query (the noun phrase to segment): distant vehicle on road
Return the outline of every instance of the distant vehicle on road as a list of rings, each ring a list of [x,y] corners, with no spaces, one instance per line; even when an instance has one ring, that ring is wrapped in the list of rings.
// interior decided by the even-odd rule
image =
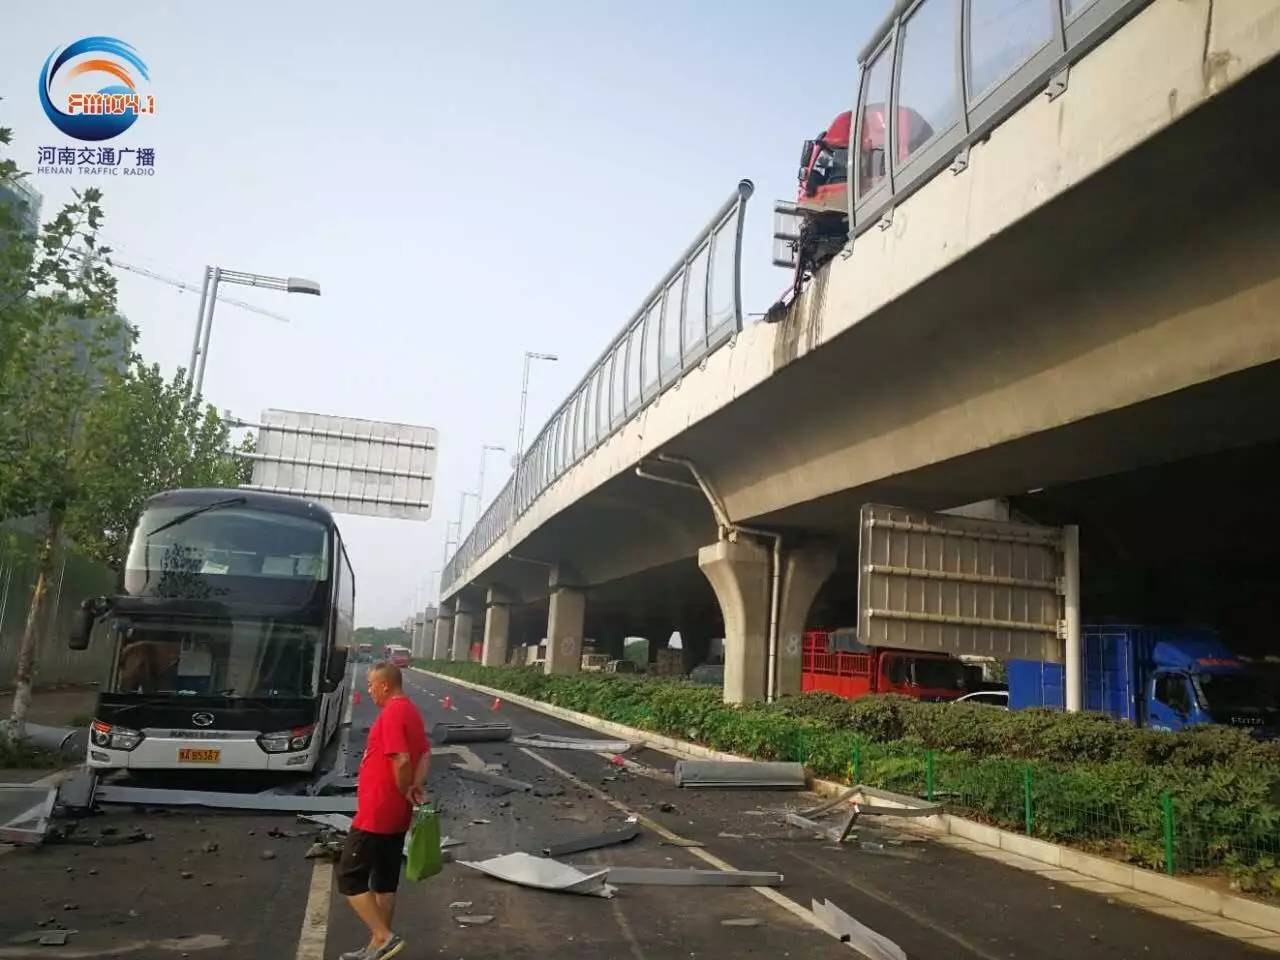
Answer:
[[[983,690],[965,694],[952,702],[959,703],[964,702],[990,706],[1005,710],[1009,710],[1009,692],[1005,690]]]
[[[158,494],[145,501],[134,529],[117,594],[82,603],[69,643],[74,651],[88,648],[95,619],[107,620],[112,669],[99,694],[86,762],[96,768],[312,770],[338,723],[345,702],[347,651],[353,628],[355,584],[341,535],[328,509],[304,499],[246,490],[182,489]]]
[[[373,661],[373,645],[370,643],[359,643],[356,648],[356,652],[355,661],[361,663],[369,663]]]
[[[954,700],[968,691],[968,675],[964,662],[947,654],[866,646],[859,641],[853,629],[830,631],[811,631],[804,634],[802,646],[802,692],[825,691],[850,699],[872,694],[891,693],[922,700],[943,701]]]
[[[386,657],[387,661],[396,666],[402,668],[409,667],[412,658],[411,650],[405,646],[389,644],[386,648]]]
[[[582,672],[603,672],[610,661],[609,654],[601,654],[591,653],[582,655],[580,667]]]
[[[1218,724],[1236,727],[1260,737],[1276,737],[1280,715],[1260,678],[1224,646],[1214,631],[1199,629],[1174,630],[1132,625],[1095,625],[1082,627],[1083,707],[1144,727],[1174,731],[1197,725]],[[1011,708],[1040,707],[1063,709],[1065,700],[1065,678],[1062,664],[1013,659],[1008,665]]]

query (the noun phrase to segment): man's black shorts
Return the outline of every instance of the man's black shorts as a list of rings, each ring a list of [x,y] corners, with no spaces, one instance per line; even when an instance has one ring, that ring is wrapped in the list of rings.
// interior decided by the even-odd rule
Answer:
[[[338,890],[343,896],[355,896],[366,892],[383,893],[394,893],[397,889],[400,875],[405,833],[389,834],[376,834],[352,828],[348,834],[336,870]]]

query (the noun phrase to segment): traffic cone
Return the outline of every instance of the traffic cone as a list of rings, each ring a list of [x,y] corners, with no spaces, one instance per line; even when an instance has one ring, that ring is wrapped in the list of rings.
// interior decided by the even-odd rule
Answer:
[[[442,707],[447,710],[452,710],[453,708],[451,697],[450,695],[446,695],[441,702]]]
[[[502,703],[501,698],[495,696],[491,705],[491,711],[495,712],[500,710]]]
[[[358,690],[354,690],[352,697],[352,703],[355,705],[359,705],[361,702],[361,692]]]

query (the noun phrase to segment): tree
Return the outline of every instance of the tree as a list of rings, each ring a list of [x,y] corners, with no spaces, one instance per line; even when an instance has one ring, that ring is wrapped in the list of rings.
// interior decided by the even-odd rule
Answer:
[[[129,533],[144,500],[152,494],[177,487],[233,487],[248,481],[252,463],[234,454],[253,451],[252,436],[233,448],[230,441],[230,426],[212,406],[202,405],[192,394],[183,370],[167,382],[156,365],[146,365],[136,359],[127,374],[106,384],[84,421],[84,435],[76,453],[78,484],[77,499],[68,505],[66,531],[84,553],[118,569],[124,563]]]
[[[100,191],[87,189],[32,237],[11,205],[0,202],[0,521],[35,516],[38,541],[36,572],[18,652],[9,740],[22,739],[30,701],[38,628],[43,622],[50,578],[64,532],[78,539],[88,554],[116,566],[123,564],[128,532],[146,496],[176,486],[233,486],[247,479],[248,462],[234,460],[227,423],[211,408],[192,398],[183,371],[167,383],[156,366],[143,365],[132,349],[133,333],[115,311],[115,281],[107,270],[109,249],[98,247],[97,236],[103,217]],[[0,156],[0,183],[12,187],[24,177],[12,160]],[[0,147],[11,143],[10,130],[0,127]],[[252,438],[240,444],[241,451],[252,449]]]
[[[98,189],[88,189],[76,195],[33,239],[23,230],[17,212],[8,206],[0,216],[0,520],[33,515],[39,520],[39,544],[35,577],[17,658],[10,738],[14,744],[23,737],[30,699],[37,628],[42,622],[50,577],[67,507],[76,495],[75,451],[83,418],[100,386],[119,376],[110,346],[120,338],[122,321],[115,314],[115,280],[95,258],[110,251],[98,249],[97,236],[103,217]],[[10,158],[0,158],[0,182],[13,189],[23,176]],[[0,146],[11,143],[11,130],[0,127]]]

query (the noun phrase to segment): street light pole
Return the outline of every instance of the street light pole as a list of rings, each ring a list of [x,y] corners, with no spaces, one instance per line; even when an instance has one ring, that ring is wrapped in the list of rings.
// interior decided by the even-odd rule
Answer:
[[[458,519],[456,523],[458,530],[457,534],[459,545],[461,544],[465,504],[467,497],[478,497],[475,492],[462,491],[460,494]]]
[[[276,290],[291,293],[301,293],[320,296],[320,285],[314,281],[296,277],[274,277],[228,270],[217,267],[207,267],[201,299],[201,308],[194,340],[191,361],[193,395],[199,398],[201,394],[208,353],[213,318],[219,284],[225,282]]]
[[[524,357],[522,387],[518,431],[515,453],[515,462],[512,485],[511,525],[513,525],[518,514],[519,490],[523,459],[523,441],[526,417],[528,386],[531,360],[557,361],[559,357],[550,354],[526,351]]]
[[[478,520],[480,511],[483,507],[483,500],[485,471],[487,455],[490,452],[504,452],[505,448],[499,445],[484,444],[482,447],[480,455],[480,467],[477,491],[477,522]]]
[[[211,277],[212,269],[206,265],[203,279],[197,321],[194,332],[190,361],[187,371],[187,384],[190,389],[194,383],[196,362],[200,352],[200,342],[206,310]]]

